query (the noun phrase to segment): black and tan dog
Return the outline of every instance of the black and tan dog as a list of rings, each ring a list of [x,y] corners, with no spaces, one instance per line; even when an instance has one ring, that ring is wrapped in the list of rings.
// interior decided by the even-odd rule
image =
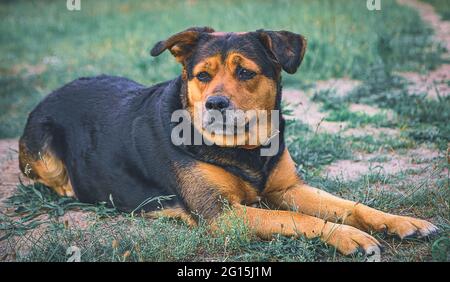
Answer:
[[[55,190],[59,195],[72,196],[88,203],[113,200],[115,206],[124,211],[132,211],[145,200],[157,196],[176,195],[163,203],[164,209],[159,214],[181,217],[192,223],[200,216],[209,221],[212,226],[220,215],[231,211],[223,209],[224,199],[230,204],[234,213],[243,218],[245,223],[260,237],[269,238],[276,233],[291,236],[317,237],[334,246],[345,255],[359,250],[372,253],[379,251],[379,242],[364,231],[385,231],[403,238],[414,235],[425,237],[438,230],[434,225],[424,220],[389,214],[357,203],[342,199],[307,185],[297,176],[295,164],[285,146],[283,135],[284,122],[281,115],[279,152],[273,156],[260,156],[259,146],[175,145],[171,142],[171,131],[175,125],[171,120],[171,114],[176,110],[185,109],[192,113],[193,105],[200,102],[208,109],[275,110],[280,109],[281,94],[281,70],[295,74],[305,53],[306,41],[302,36],[286,31],[260,31],[241,33],[220,33],[205,27],[188,29],[156,44],[150,53],[155,57],[168,49],[182,65],[182,75],[172,80],[148,88],[125,78],[106,76],[78,79],[53,92],[40,103],[30,115],[20,142],[20,168],[25,175]],[[142,206],[142,210],[156,212],[161,206],[154,201]],[[252,207],[261,200],[269,204],[273,210]],[[194,122],[193,129],[198,130],[207,138],[211,138]]]

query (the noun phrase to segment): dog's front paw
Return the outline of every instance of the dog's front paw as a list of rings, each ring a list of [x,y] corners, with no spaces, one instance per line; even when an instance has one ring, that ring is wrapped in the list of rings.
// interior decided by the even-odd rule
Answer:
[[[367,256],[368,260],[374,261],[378,261],[380,257],[380,249],[381,245],[375,238],[368,234],[356,228],[346,225],[336,224],[332,224],[328,223],[323,233],[322,238],[325,242],[333,246],[344,255],[349,255],[354,254],[359,252],[363,252]]]
[[[438,232],[438,228],[430,222],[423,220],[405,216],[400,216],[392,215],[392,217],[389,217],[381,229],[385,231],[389,234],[393,234],[398,236],[402,239],[414,237],[421,238],[428,237]]]
[[[358,206],[355,210],[355,217],[357,218],[358,228],[371,231],[384,232],[391,235],[396,235],[402,239],[412,237],[416,237],[421,238],[431,236],[438,232],[438,228],[430,222],[412,217],[395,215],[383,212],[364,206]]]

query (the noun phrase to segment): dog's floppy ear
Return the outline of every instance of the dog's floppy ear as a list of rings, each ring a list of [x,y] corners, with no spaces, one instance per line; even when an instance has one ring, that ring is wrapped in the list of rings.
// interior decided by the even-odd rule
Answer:
[[[211,28],[207,27],[192,27],[174,35],[165,40],[159,42],[155,44],[150,53],[154,57],[159,55],[167,49],[171,52],[178,62],[182,63],[192,52],[196,45],[200,35],[203,33],[211,33],[215,31]]]
[[[290,74],[295,73],[300,65],[304,56],[307,44],[306,39],[301,35],[297,34],[287,31],[276,31],[256,30],[259,38],[263,44],[273,55],[284,71]]]

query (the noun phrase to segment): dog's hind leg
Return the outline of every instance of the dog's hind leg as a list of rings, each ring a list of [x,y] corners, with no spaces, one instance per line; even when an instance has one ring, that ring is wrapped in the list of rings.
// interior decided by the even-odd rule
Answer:
[[[62,161],[55,156],[49,149],[44,147],[42,151],[36,152],[30,152],[30,151],[22,138],[19,142],[19,166],[24,175],[51,188],[53,190],[60,196],[74,197],[75,195],[65,167]]]

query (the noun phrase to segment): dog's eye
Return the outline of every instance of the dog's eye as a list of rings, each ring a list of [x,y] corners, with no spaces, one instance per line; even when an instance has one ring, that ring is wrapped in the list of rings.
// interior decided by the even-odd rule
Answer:
[[[196,76],[199,81],[206,83],[210,81],[211,81],[211,77],[208,72],[201,72],[196,75]]]
[[[253,78],[256,74],[255,72],[249,70],[244,68],[238,67],[237,70],[237,76],[239,80],[248,80]]]

